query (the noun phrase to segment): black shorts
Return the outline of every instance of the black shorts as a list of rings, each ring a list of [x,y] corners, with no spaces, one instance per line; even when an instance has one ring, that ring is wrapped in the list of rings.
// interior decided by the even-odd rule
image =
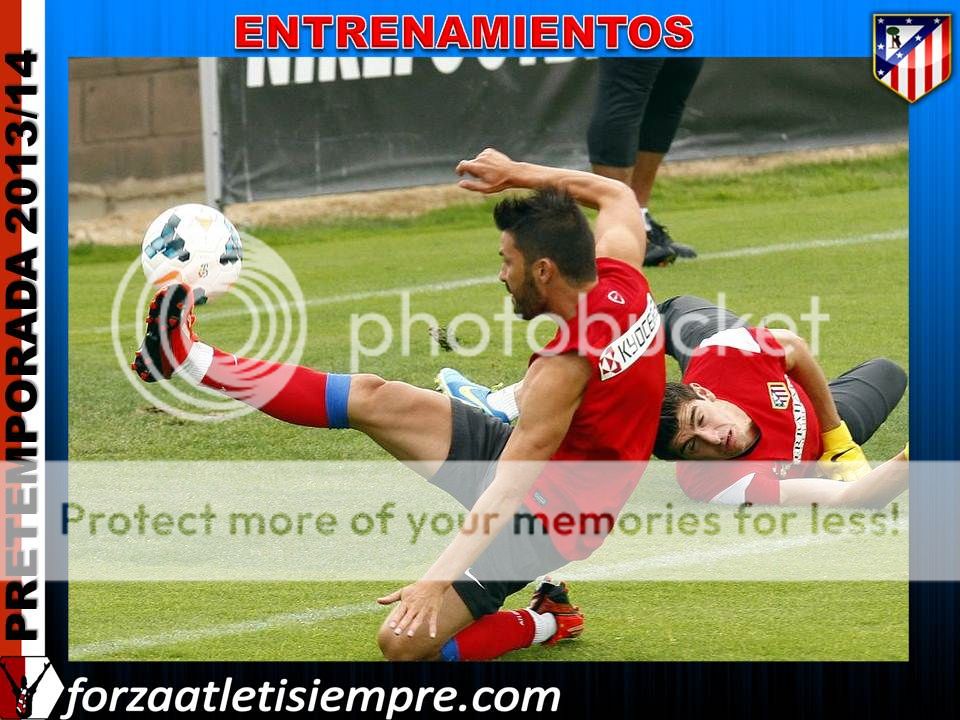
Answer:
[[[742,318],[726,308],[721,308],[708,300],[691,295],[675,296],[660,303],[658,307],[665,330],[666,343],[665,352],[679,362],[681,373],[685,372],[694,352],[698,349],[701,342],[723,330],[748,326]]]
[[[598,59],[598,79],[596,97],[587,135],[589,157],[592,164],[619,167],[634,167],[637,152],[665,154],[670,148],[679,126],[687,100],[704,62],[702,58],[675,57],[671,58],[611,58]]]
[[[556,569],[567,563],[555,548],[538,519],[532,532],[515,532],[510,524],[504,528],[469,569],[464,574],[464,579],[453,582],[453,586],[475,619],[498,611],[508,596],[520,590],[539,576]],[[465,508],[470,509],[493,480],[498,459],[510,437],[511,427],[457,400],[451,399],[453,425],[450,451],[446,462],[429,481],[459,501]],[[525,530],[530,528],[528,518],[521,525]]]

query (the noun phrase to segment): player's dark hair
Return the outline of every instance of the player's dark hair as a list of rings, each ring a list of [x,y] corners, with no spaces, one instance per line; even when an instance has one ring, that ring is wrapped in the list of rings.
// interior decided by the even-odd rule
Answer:
[[[690,385],[670,382],[666,384],[663,402],[661,407],[659,424],[653,452],[660,460],[681,460],[680,454],[676,453],[672,446],[679,429],[679,420],[681,411],[686,404],[701,398]]]
[[[596,256],[594,236],[586,218],[574,199],[567,193],[555,187],[545,187],[528,196],[507,198],[499,202],[494,209],[494,219],[498,229],[511,233],[515,244],[528,264],[545,257],[556,263],[559,271],[565,278],[574,283],[582,283],[596,278]]]

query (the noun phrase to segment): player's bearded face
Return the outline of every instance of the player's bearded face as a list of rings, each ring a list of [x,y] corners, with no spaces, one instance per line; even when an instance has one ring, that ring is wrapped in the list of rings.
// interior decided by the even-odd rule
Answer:
[[[510,234],[506,232],[502,234],[500,254],[503,260],[500,271],[499,278],[504,284],[511,296],[515,312],[526,320],[530,320],[542,313],[546,310],[546,300],[545,296],[537,285],[532,272],[532,264],[526,262],[522,254],[516,247]]]
[[[512,297],[515,312],[525,320],[530,320],[544,312],[546,307],[546,300],[535,281],[531,270],[528,266],[524,271],[522,280],[518,288],[507,287]]]

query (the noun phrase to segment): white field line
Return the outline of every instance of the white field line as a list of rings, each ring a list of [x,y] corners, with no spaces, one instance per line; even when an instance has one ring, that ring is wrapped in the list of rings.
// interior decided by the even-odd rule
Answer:
[[[214,639],[299,625],[307,625],[385,611],[371,600],[371,603],[361,603],[268,616],[264,618],[143,636],[101,641],[72,647],[69,653],[70,659],[82,659],[127,651]],[[805,536],[807,537],[750,541],[727,547],[672,552],[629,561],[611,563],[607,565],[591,566],[565,571],[564,578],[587,580],[629,580],[630,573],[645,569],[670,568],[708,564],[725,559],[785,550],[840,540],[840,536]]]
[[[184,642],[195,642],[298,625],[310,625],[322,622],[333,621],[353,616],[383,611],[383,608],[371,600],[371,602],[337,606],[269,616],[261,619],[249,620],[192,629],[187,629],[136,637],[99,641],[70,648],[69,655],[70,659],[80,659],[125,651],[178,644]]]
[[[248,633],[300,624],[310,624],[380,611],[379,607],[371,603],[339,606],[271,616],[258,620],[252,620],[160,634],[96,642],[71,648],[69,657],[78,659],[122,651],[147,648]],[[738,546],[690,553],[682,551],[603,566],[580,569],[570,575],[579,579],[602,578],[612,574],[619,579],[632,571],[662,567],[675,567],[687,564],[696,565],[715,560],[807,545],[824,540],[813,538],[795,538],[775,541],[759,541]],[[907,230],[892,231],[841,238],[743,248],[699,255],[698,262],[755,256],[813,248],[836,247],[889,241],[907,238]],[[444,291],[498,282],[495,277],[479,277],[378,291],[371,291],[315,298],[307,301],[305,305],[314,306],[366,300],[376,298]],[[223,317],[246,314],[244,310],[208,314],[204,317]],[[94,333],[110,332],[111,328],[95,328]]]
[[[706,550],[693,548],[629,560],[614,562],[603,565],[594,565],[585,560],[583,566],[564,573],[564,579],[579,580],[637,580],[634,574],[645,570],[670,569],[687,566],[709,565],[727,559],[774,552],[827,543],[833,543],[844,537],[840,535],[825,535],[750,541]],[[713,577],[686,578],[692,580],[729,579],[727,575],[720,575],[714,571],[709,574]],[[738,580],[749,581],[750,577],[743,577]],[[773,580],[777,578],[752,578]]]
[[[703,262],[759,256],[810,249],[817,249],[875,243],[907,239],[907,229],[889,231],[839,238],[817,239],[808,241],[739,248],[732,250],[701,254],[694,262]],[[482,276],[427,284],[319,297],[286,306],[302,308],[357,302],[373,299],[442,292],[483,285],[499,283],[495,276]],[[250,315],[248,309],[237,309],[202,313],[205,320],[212,320]],[[82,334],[90,333],[103,334],[112,332],[111,326],[101,326],[89,331],[79,329],[71,332]],[[132,331],[138,331],[140,326],[133,326]],[[285,306],[281,302],[276,308]]]

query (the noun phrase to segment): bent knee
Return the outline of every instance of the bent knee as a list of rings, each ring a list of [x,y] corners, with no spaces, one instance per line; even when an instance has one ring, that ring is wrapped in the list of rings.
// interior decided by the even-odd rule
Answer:
[[[908,378],[906,371],[899,365],[890,359],[881,357],[869,361],[878,380],[877,385],[878,389],[883,395],[885,400],[891,411],[899,402],[907,388]]]
[[[363,400],[368,396],[374,394],[388,382],[385,379],[375,374],[363,373],[351,375],[350,393],[351,391],[351,400]]]
[[[424,643],[420,637],[410,638],[404,635],[397,636],[389,626],[385,625],[380,628],[377,639],[380,650],[386,660],[397,662],[419,661],[436,659],[439,653],[439,647],[433,642]]]
[[[905,389],[907,385],[908,379],[907,373],[900,365],[889,359],[880,357],[882,358],[877,358],[873,361],[881,370],[885,377],[889,378],[892,386]]]
[[[377,642],[380,650],[384,658],[391,661],[398,661],[403,659],[399,657],[402,647],[393,632],[388,626],[384,625],[379,631],[377,635]]]
[[[368,416],[371,408],[375,407],[377,394],[388,382],[381,377],[373,374],[356,374],[351,376],[350,389],[348,400],[348,414],[352,422],[361,421]]]

